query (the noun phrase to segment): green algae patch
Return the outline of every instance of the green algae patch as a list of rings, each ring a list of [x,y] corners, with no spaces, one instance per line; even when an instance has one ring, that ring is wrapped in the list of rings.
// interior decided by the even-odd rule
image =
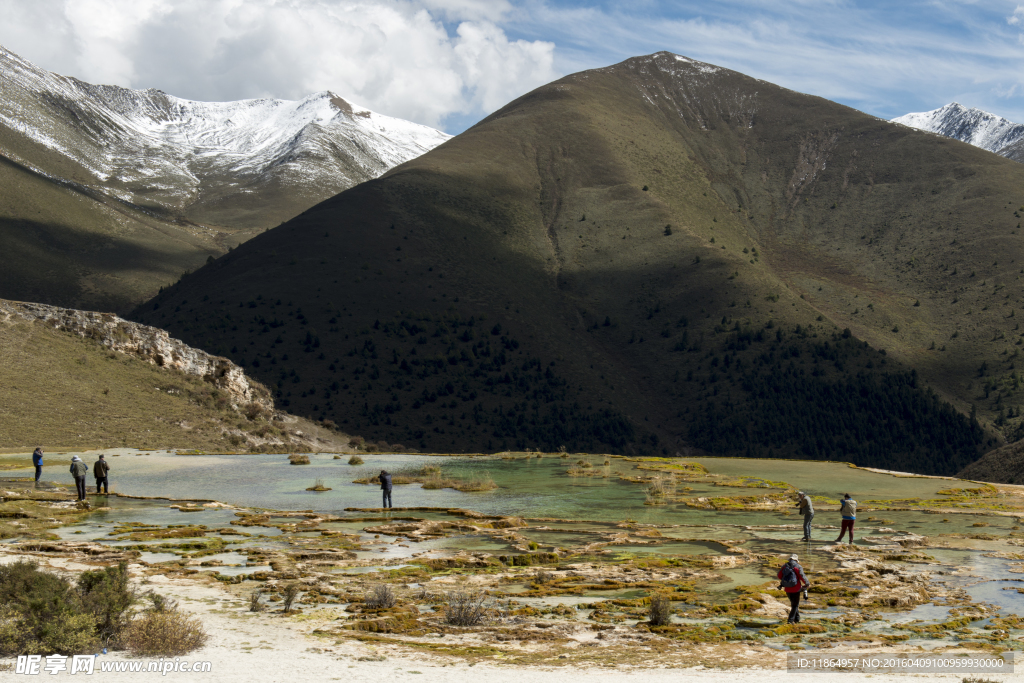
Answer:
[[[385,643],[407,647],[449,657],[456,657],[467,659],[486,657],[491,658],[513,656],[515,652],[489,646],[457,645],[416,641],[410,641],[368,636],[356,638],[362,642]]]
[[[468,479],[451,476],[444,473],[439,465],[428,464],[419,468],[402,470],[391,473],[392,485],[404,485],[419,483],[423,489],[432,490],[450,488],[463,492],[481,492],[495,489],[499,487],[487,473]],[[351,483],[370,485],[380,485],[379,473],[374,475],[356,479]]]
[[[364,609],[360,611],[365,618],[344,625],[341,629],[379,634],[399,634],[413,636],[423,635],[434,630],[421,622],[415,609],[410,607],[397,607],[389,609],[373,610]],[[350,610],[354,608],[350,605]]]
[[[727,641],[734,628],[731,624],[711,625],[679,625],[651,626],[647,624],[637,624],[636,630],[645,630],[653,634],[662,636],[672,640],[694,643],[719,643]]]
[[[91,510],[77,504],[74,500],[75,496],[63,488],[36,489],[32,480],[7,480],[2,482],[3,490],[0,499],[0,539],[20,538],[38,540],[56,540],[57,536],[52,533],[53,529],[78,522],[85,518]]]
[[[788,623],[761,630],[763,634],[767,637],[797,634],[803,635],[810,634],[820,634],[825,633],[830,630],[824,625],[820,623]]]
[[[131,529],[126,531],[118,528],[110,532],[110,536],[123,536],[120,540],[138,541],[179,538],[191,538],[204,537],[208,530],[206,526],[184,526],[180,527],[154,528],[142,530]]]

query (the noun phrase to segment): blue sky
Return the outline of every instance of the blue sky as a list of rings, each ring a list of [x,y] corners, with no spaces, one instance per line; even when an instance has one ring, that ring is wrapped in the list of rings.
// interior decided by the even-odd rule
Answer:
[[[0,0],[0,44],[42,67],[91,82],[161,90],[188,99],[225,100],[267,96],[296,99],[320,90],[330,90],[376,111],[457,132],[514,98],[564,74],[615,63],[632,56],[667,50],[738,71],[796,90],[831,99],[884,118],[933,109],[955,100],[1024,123],[1024,0],[978,2],[949,0],[882,2],[823,0],[692,2],[585,2],[573,0],[157,0]]]
[[[664,49],[751,75],[792,89],[828,98],[884,118],[933,109],[954,100],[1024,123],[1024,7],[1018,2],[968,2],[936,1],[860,2],[826,1],[768,2],[764,1],[591,3],[570,1],[518,3],[504,27],[511,36],[555,43],[555,69],[561,74],[609,64],[634,56]]]

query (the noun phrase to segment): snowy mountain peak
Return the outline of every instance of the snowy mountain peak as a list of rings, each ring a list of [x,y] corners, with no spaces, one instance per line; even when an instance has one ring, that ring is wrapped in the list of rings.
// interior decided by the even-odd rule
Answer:
[[[226,221],[223,205],[230,200],[235,215],[247,214],[246,221],[274,224],[325,198],[372,178],[441,144],[451,136],[428,127],[379,114],[329,91],[317,92],[297,101],[262,98],[229,102],[203,102],[179,98],[156,88],[141,90],[94,84],[48,72],[0,47],[0,136],[26,139],[76,162],[91,176],[85,183],[125,201],[175,212],[201,223]],[[240,209],[239,193],[249,195],[248,209]],[[29,159],[19,157],[16,161],[45,172]],[[265,190],[272,190],[275,198],[260,195]],[[301,209],[290,197],[301,196]],[[281,197],[289,196],[285,209]],[[278,204],[266,212],[269,202]]]
[[[1024,138],[1024,124],[1015,123],[1003,118],[976,108],[967,108],[955,101],[933,111],[908,114],[892,119],[893,122],[956,139],[993,152],[1008,156],[1005,150]]]

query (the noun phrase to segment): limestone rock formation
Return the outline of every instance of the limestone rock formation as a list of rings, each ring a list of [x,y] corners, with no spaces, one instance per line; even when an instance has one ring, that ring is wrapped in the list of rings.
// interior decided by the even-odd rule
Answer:
[[[56,329],[91,339],[112,350],[131,355],[167,369],[201,378],[226,393],[233,408],[237,410],[251,410],[274,411],[274,404],[270,392],[265,386],[247,377],[242,369],[227,358],[212,355],[171,337],[165,330],[125,320],[114,314],[63,308],[41,304],[9,301],[0,299],[0,323],[18,319],[41,322]]]

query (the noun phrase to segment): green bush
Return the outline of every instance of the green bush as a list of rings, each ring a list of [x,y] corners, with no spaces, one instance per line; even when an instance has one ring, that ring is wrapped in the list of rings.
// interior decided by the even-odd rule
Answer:
[[[40,571],[36,563],[21,561],[0,567],[0,605],[4,606],[0,616],[0,655],[33,654],[76,654],[91,650],[99,641],[99,631],[96,620],[84,603],[82,595],[70,581],[55,574]]]
[[[135,591],[130,585],[126,563],[121,562],[118,566],[84,572],[79,576],[77,584],[84,609],[94,620],[101,638],[107,639],[120,633],[127,624],[130,608],[139,601]]]
[[[0,567],[0,625],[0,655],[31,654],[75,654],[93,651],[98,645],[116,641],[128,626],[131,608],[137,601],[137,596],[130,583],[126,564],[81,573],[76,583],[56,574],[41,571],[36,563],[21,561]]]

